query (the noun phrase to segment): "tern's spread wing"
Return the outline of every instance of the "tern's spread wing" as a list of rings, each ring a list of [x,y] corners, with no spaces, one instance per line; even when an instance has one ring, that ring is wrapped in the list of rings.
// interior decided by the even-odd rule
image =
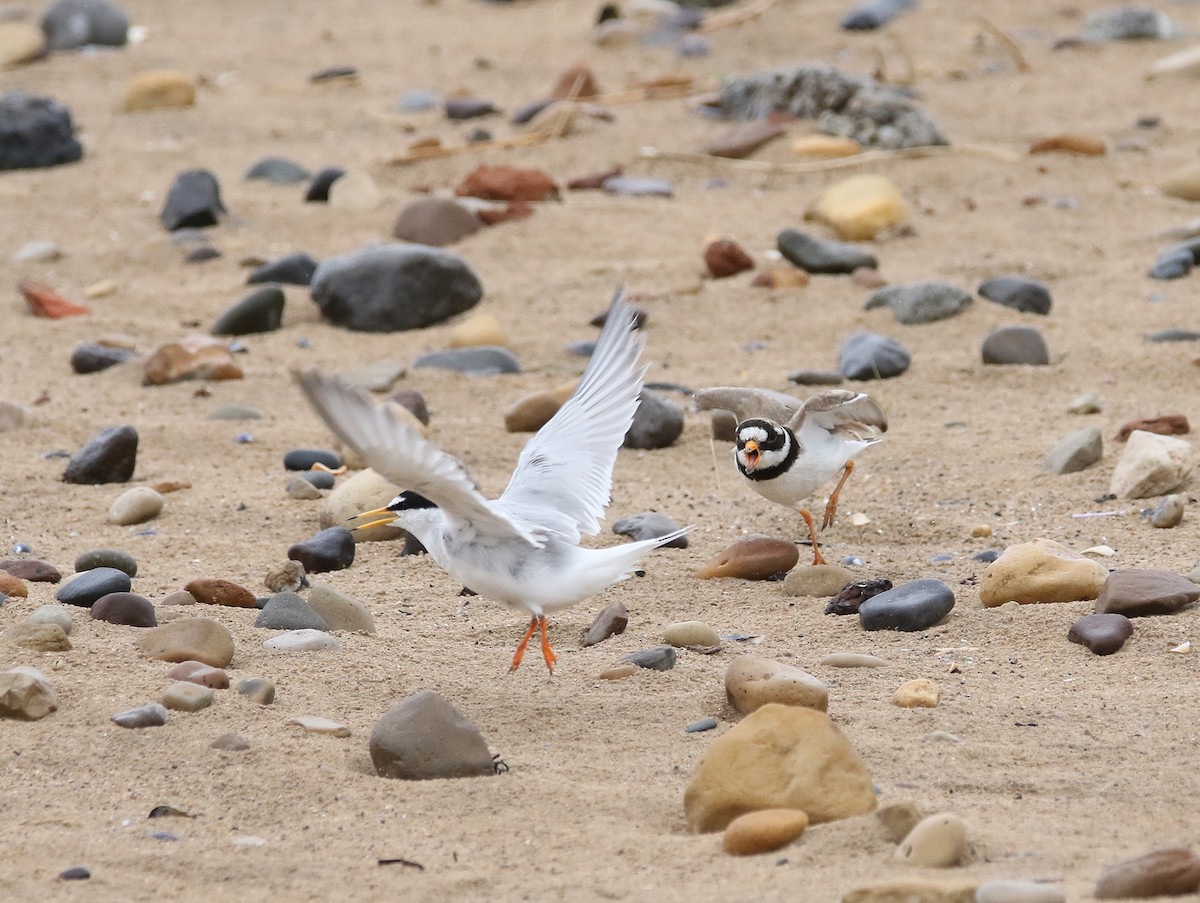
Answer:
[[[802,401],[794,396],[768,389],[729,387],[715,387],[697,390],[694,395],[694,402],[699,410],[724,410],[732,412],[740,422],[753,418],[764,418],[780,424],[787,424],[801,407]]]
[[[339,438],[362,455],[373,469],[405,490],[412,490],[434,502],[448,515],[468,522],[482,534],[500,537],[521,537],[535,546],[542,546],[544,540],[484,497],[477,489],[461,464],[375,402],[363,392],[350,386],[339,379],[312,371],[297,372],[295,378],[316,411]]]
[[[805,428],[817,427],[828,432],[847,432],[863,440],[887,430],[886,414],[876,400],[863,393],[838,389],[834,389],[815,394],[807,400],[789,425],[795,434],[800,435]]]
[[[635,331],[633,314],[620,292],[615,297],[592,356],[574,393],[523,449],[510,483],[495,505],[518,521],[558,533],[569,541],[578,542],[581,533],[594,534],[600,530],[600,520],[610,498],[613,470],[617,454],[636,412],[645,367],[637,364],[643,342]]]

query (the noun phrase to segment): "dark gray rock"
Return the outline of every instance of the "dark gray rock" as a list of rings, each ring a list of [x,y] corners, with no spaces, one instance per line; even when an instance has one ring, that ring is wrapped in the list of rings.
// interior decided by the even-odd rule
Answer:
[[[308,170],[291,160],[281,157],[270,156],[258,160],[247,172],[244,179],[248,181],[259,180],[271,182],[277,184],[294,184],[308,180],[311,175]]]
[[[494,775],[494,763],[486,742],[475,726],[447,700],[432,691],[422,691],[399,702],[384,714],[373,728],[369,743],[369,750],[376,773],[383,777],[410,780],[420,780]]]
[[[261,628],[284,630],[312,629],[328,632],[330,628],[328,623],[308,602],[296,593],[287,591],[277,593],[268,599],[255,621],[255,626]]]
[[[278,283],[300,285],[309,285],[318,265],[318,261],[305,252],[298,252],[269,262],[253,270],[247,279],[247,284]]]
[[[69,363],[76,374],[88,374],[102,371],[137,356],[132,350],[89,343],[75,347]]]
[[[472,376],[484,376],[521,372],[520,364],[515,357],[508,349],[498,346],[473,346],[428,353],[416,359],[412,365],[412,369],[431,368],[449,370]]]
[[[1036,328],[1020,325],[1011,325],[997,328],[986,336],[981,348],[983,364],[1009,365],[1013,364],[1036,365],[1049,365],[1049,352],[1044,337]]]
[[[660,671],[668,671],[674,668],[677,660],[677,651],[673,646],[664,645],[641,650],[622,657],[621,661],[630,662],[644,669]]]
[[[318,470],[308,470],[299,474],[299,478],[308,482],[318,490],[325,490],[332,489],[335,484],[335,478],[334,474],[324,471]]]
[[[1200,599],[1200,586],[1181,575],[1162,570],[1126,568],[1115,570],[1110,573],[1095,602],[1095,612],[1100,613],[1118,613],[1131,617],[1172,613],[1188,606]]]
[[[850,11],[840,22],[840,27],[845,30],[858,31],[868,31],[880,28],[905,11],[916,7],[916,0],[867,0]]]
[[[1069,641],[1083,645],[1097,655],[1110,655],[1120,650],[1126,641],[1134,632],[1132,621],[1125,615],[1114,613],[1092,614],[1082,616],[1069,627],[1068,637]]]
[[[1149,277],[1158,280],[1172,280],[1188,276],[1196,263],[1193,252],[1187,249],[1170,249],[1159,256],[1148,273]]]
[[[822,238],[791,228],[780,231],[777,237],[777,247],[783,257],[795,265],[811,273],[820,274],[848,274],[860,267],[878,268],[878,259],[873,253],[857,245]]]
[[[41,26],[49,50],[61,50],[74,49],[88,45],[121,46],[126,45],[129,26],[128,17],[120,8],[106,0],[57,0],[42,14]]]
[[[444,104],[444,110],[447,117],[452,120],[462,120],[481,117],[495,114],[499,112],[496,106],[490,101],[483,99],[464,97],[448,98]]]
[[[0,171],[5,170],[48,167],[78,161],[82,156],[82,145],[76,140],[70,112],[66,107],[50,99],[11,90],[0,96]]]
[[[422,394],[415,389],[400,388],[388,396],[388,400],[400,405],[405,408],[417,418],[423,425],[428,425],[430,421],[430,413],[426,402]]]
[[[134,556],[122,550],[109,548],[100,548],[86,551],[78,555],[74,563],[74,570],[80,573],[98,568],[114,568],[123,572],[131,578],[137,575],[138,565]]]
[[[450,245],[476,232],[484,226],[474,212],[461,203],[450,198],[434,197],[424,197],[411,202],[399,214],[392,228],[392,235],[399,240],[437,247]]]
[[[808,369],[801,369],[788,373],[788,382],[799,385],[837,386],[844,382],[845,377],[841,373],[833,371],[824,371]]]
[[[510,117],[510,122],[515,125],[523,125],[528,123],[539,113],[550,105],[555,102],[555,98],[545,98],[527,103],[517,109]]]
[[[65,869],[57,875],[58,880],[66,881],[85,880],[90,879],[91,875],[90,870],[82,866],[76,866]]]
[[[283,458],[283,463],[286,470],[293,471],[310,471],[315,464],[320,464],[331,469],[336,470],[342,466],[342,460],[338,454],[331,450],[298,448],[287,451]]]
[[[643,196],[666,197],[673,197],[673,189],[669,181],[662,179],[616,175],[605,179],[602,185],[602,190],[607,193],[617,195],[639,197]]]
[[[169,190],[159,218],[164,227],[170,231],[186,228],[202,228],[216,225],[226,210],[221,200],[218,181],[212,173],[206,170],[197,169],[185,171],[176,176]]]
[[[971,305],[973,299],[969,293],[953,285],[935,282],[924,282],[903,285],[887,286],[875,292],[863,306],[867,310],[882,307],[891,308],[897,321],[906,325],[924,324],[955,316]]]
[[[627,627],[629,618],[627,609],[622,602],[611,602],[598,614],[585,633],[581,641],[581,646],[586,647],[596,645],[612,636],[622,634]]]
[[[1103,444],[1100,430],[1096,428],[1088,428],[1071,434],[1060,441],[1046,456],[1043,462],[1043,469],[1051,473],[1060,474],[1067,474],[1081,471],[1099,462],[1102,458]]]
[[[287,558],[301,562],[308,574],[320,573],[347,568],[353,563],[355,552],[354,538],[350,530],[340,526],[326,528],[308,539],[293,545],[288,549]]]
[[[850,335],[843,343],[838,354],[838,370],[846,379],[859,380],[883,379],[899,376],[907,370],[911,361],[910,354],[898,341],[876,333],[861,331]]]
[[[123,727],[130,728],[143,728],[166,725],[167,720],[167,711],[165,707],[157,702],[118,712],[111,720]]]
[[[615,534],[628,536],[636,541],[658,538],[678,530],[679,526],[670,517],[658,512],[648,512],[619,519],[613,524],[612,529]],[[688,548],[688,536],[683,534],[662,547]]]
[[[1036,280],[1017,275],[1006,275],[985,280],[977,289],[978,294],[987,299],[1021,312],[1048,315],[1052,305],[1052,298],[1048,287]]]
[[[58,589],[55,598],[64,604],[90,608],[97,600],[111,593],[128,593],[132,587],[129,575],[123,571],[110,567],[98,567],[83,572]]]
[[[213,324],[210,331],[214,336],[237,336],[264,333],[278,330],[281,325],[286,299],[283,291],[276,286],[267,286],[253,292],[222,313]]]
[[[937,624],[949,614],[955,603],[954,590],[941,580],[927,578],[910,582],[874,596],[861,604],[859,610],[860,624],[865,631],[892,630],[911,632],[924,630]]]
[[[312,297],[325,316],[334,324],[361,331],[386,332],[419,328],[435,324],[472,308],[482,297],[483,289],[475,274],[462,258],[448,251],[415,244],[390,244],[366,249],[353,254],[326,259],[318,266],[311,283]]]
[[[623,441],[623,447],[638,449],[658,449],[668,447],[677,440],[682,433],[684,425],[684,412],[681,406],[659,394],[643,389],[640,395],[640,402],[632,423]]]
[[[158,626],[154,606],[150,600],[138,594],[130,592],[112,592],[98,598],[92,605],[90,611],[93,619],[121,625],[147,628]]]
[[[1081,31],[1081,37],[1085,40],[1096,42],[1107,42],[1129,40],[1151,40],[1172,37],[1174,30],[1172,23],[1164,14],[1145,6],[1126,4],[1097,11],[1088,17]]]
[[[323,203],[328,202],[329,192],[333,183],[346,174],[345,168],[337,167],[326,167],[318,172],[313,178],[306,191],[304,201],[310,203]]]
[[[1149,333],[1144,336],[1145,340],[1154,343],[1192,341],[1200,341],[1200,331],[1178,328],[1170,328]]]
[[[139,435],[133,426],[126,425],[103,430],[89,441],[84,447],[70,459],[63,478],[66,483],[92,485],[126,482],[131,479],[135,469]]]

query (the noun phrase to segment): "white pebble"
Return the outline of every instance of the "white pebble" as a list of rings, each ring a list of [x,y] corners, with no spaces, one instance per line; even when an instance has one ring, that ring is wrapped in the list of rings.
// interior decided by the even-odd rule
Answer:
[[[325,632],[311,628],[288,631],[268,640],[263,643],[264,648],[285,651],[339,650],[340,645],[336,638]]]
[[[110,523],[125,526],[142,523],[156,517],[162,510],[164,503],[163,495],[148,486],[130,488],[115,499],[109,509],[107,518]]]

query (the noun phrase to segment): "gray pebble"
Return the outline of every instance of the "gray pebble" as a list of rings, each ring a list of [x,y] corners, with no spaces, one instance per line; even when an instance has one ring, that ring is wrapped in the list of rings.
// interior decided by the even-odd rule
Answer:
[[[958,287],[944,283],[932,282],[923,282],[904,285],[887,286],[875,292],[863,306],[867,310],[882,307],[890,307],[897,321],[906,325],[930,323],[957,315],[971,305],[973,299],[969,293]]]
[[[139,435],[133,426],[127,425],[105,429],[92,438],[81,450],[71,457],[63,477],[64,482],[89,485],[128,482],[132,477],[135,469]]]
[[[855,380],[867,380],[889,378],[901,375],[907,370],[911,362],[911,355],[898,341],[876,333],[862,331],[851,334],[843,343],[838,354],[838,370],[845,378]]]
[[[277,184],[294,184],[308,180],[311,176],[308,170],[288,158],[269,156],[261,159],[251,166],[244,178],[248,181],[259,180],[271,182]]]
[[[274,701],[276,692],[275,685],[269,680],[262,678],[246,678],[239,681],[236,685],[236,692],[262,705],[269,705]]]
[[[685,733],[694,733],[703,732],[715,729],[718,725],[717,719],[711,717],[707,717],[694,722],[685,727]]]
[[[255,627],[282,630],[292,630],[311,629],[328,632],[330,625],[303,598],[294,592],[285,591],[273,595],[263,607],[255,621]]]
[[[860,267],[878,268],[878,259],[872,252],[858,245],[825,239],[794,229],[784,229],[777,236],[777,248],[786,260],[810,273],[821,274],[848,274]]]
[[[1183,518],[1187,499],[1184,494],[1171,494],[1162,499],[1152,512],[1150,518],[1151,525],[1156,528],[1168,529],[1177,526]]]
[[[56,594],[56,598],[64,604],[90,608],[100,598],[111,593],[120,593],[129,592],[131,585],[130,576],[124,571],[110,567],[97,567],[85,571],[61,587]]]
[[[684,411],[677,403],[647,389],[643,389],[640,396],[640,402],[632,423],[624,439],[623,446],[627,448],[644,449],[657,449],[664,448],[674,443],[682,433],[684,425]]]
[[[1067,474],[1082,471],[1102,460],[1103,444],[1100,430],[1096,428],[1088,428],[1071,434],[1060,440],[1046,456],[1043,462],[1043,469],[1053,474]]]
[[[937,624],[949,614],[955,603],[954,590],[940,579],[922,579],[907,583],[875,596],[862,603],[859,611],[860,623],[864,630],[894,630],[910,632],[921,631]]]
[[[676,531],[680,528],[670,517],[658,512],[649,512],[620,519],[613,524],[612,530],[615,534],[628,536],[633,540],[638,541],[657,538]],[[688,548],[688,537],[683,535],[668,543],[663,547]]]
[[[418,358],[412,365],[413,369],[431,368],[455,371],[472,376],[483,376],[521,372],[520,364],[510,350],[499,346],[474,346],[427,353]]]
[[[1036,328],[1020,325],[1011,325],[998,328],[989,333],[982,344],[981,352],[983,364],[1010,365],[1014,364],[1035,365],[1049,365],[1049,350],[1042,335]]]
[[[641,650],[622,657],[621,661],[630,662],[641,668],[660,671],[667,671],[673,669],[676,663],[677,655],[676,649],[668,645],[664,645]]]
[[[1027,277],[1016,275],[1006,275],[985,280],[978,288],[978,294],[987,299],[1021,312],[1048,315],[1053,304],[1049,288],[1042,283]]]
[[[111,720],[123,727],[130,728],[144,728],[164,725],[167,721],[167,709],[160,703],[152,703],[122,711],[114,715]]]

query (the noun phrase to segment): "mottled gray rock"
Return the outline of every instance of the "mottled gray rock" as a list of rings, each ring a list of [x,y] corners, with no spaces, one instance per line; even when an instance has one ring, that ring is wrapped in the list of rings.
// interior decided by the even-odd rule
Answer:
[[[1021,312],[1048,315],[1052,305],[1052,298],[1048,287],[1036,280],[1018,275],[1006,275],[985,280],[977,289],[978,294],[984,298]]]
[[[664,448],[674,443],[682,433],[684,425],[684,411],[679,405],[663,396],[644,388],[640,395],[639,405],[631,425],[625,436],[623,444],[625,448],[646,449],[657,449]]]
[[[143,728],[166,725],[167,720],[167,710],[161,703],[152,703],[119,712],[110,719],[124,728]]]
[[[997,328],[986,336],[981,348],[983,364],[1009,365],[1013,364],[1036,365],[1049,365],[1049,351],[1043,335],[1036,328],[1020,325],[1012,325]]]
[[[49,50],[73,49],[89,45],[122,46],[127,43],[129,24],[127,16],[118,6],[105,0],[56,0],[42,15],[41,26]]]
[[[328,632],[329,624],[309,603],[296,593],[284,591],[270,597],[255,620],[255,626],[260,628],[284,630],[312,629]]]
[[[91,485],[126,482],[130,480],[135,469],[138,444],[138,433],[134,427],[129,425],[105,429],[94,437],[70,459],[63,478],[68,483]]]
[[[903,285],[887,286],[874,293],[863,306],[867,310],[886,306],[892,310],[897,321],[906,325],[930,323],[957,315],[971,305],[973,299],[969,293],[953,285],[935,282],[924,282]]]
[[[76,138],[70,112],[67,107],[48,98],[40,97],[17,91],[9,91],[0,96],[0,171],[13,169],[40,168],[75,162],[83,156],[82,146]]]
[[[1043,469],[1051,473],[1060,474],[1067,474],[1081,471],[1099,462],[1102,458],[1103,444],[1101,433],[1098,428],[1088,428],[1071,434],[1062,439],[1046,456],[1043,462]]]
[[[298,252],[265,263],[251,272],[247,279],[247,284],[274,283],[301,285],[309,285],[318,266],[318,261],[306,252]]]
[[[620,519],[613,523],[612,530],[616,534],[625,535],[636,541],[657,538],[678,530],[679,526],[667,515],[657,512],[647,512]],[[668,543],[663,547],[688,548],[688,535],[682,535]]]
[[[1129,40],[1147,40],[1164,39],[1173,36],[1175,30],[1170,20],[1166,15],[1148,7],[1132,4],[1126,4],[1097,11],[1088,17],[1081,31],[1081,37],[1087,41],[1106,42]]]
[[[838,358],[838,370],[844,378],[855,380],[885,379],[901,375],[908,369],[911,359],[909,352],[896,340],[876,333],[861,331],[848,336],[840,348]]]
[[[369,741],[370,754],[376,773],[383,777],[413,780],[482,776],[494,774],[494,763],[486,742],[475,726],[447,700],[432,691],[422,691],[401,701],[385,713],[375,725]]]
[[[484,376],[522,372],[519,362],[509,349],[498,346],[472,346],[427,353],[416,359],[412,365],[412,369],[429,368],[450,370],[473,376]]]
[[[781,231],[777,237],[777,247],[785,259],[808,272],[816,274],[848,274],[860,267],[878,268],[878,260],[874,253],[858,245],[821,238],[798,230],[789,228]]]
[[[221,200],[218,181],[212,173],[206,170],[197,169],[185,171],[177,175],[170,187],[159,218],[164,227],[170,231],[188,228],[202,228],[216,225],[222,215],[227,212]]]

